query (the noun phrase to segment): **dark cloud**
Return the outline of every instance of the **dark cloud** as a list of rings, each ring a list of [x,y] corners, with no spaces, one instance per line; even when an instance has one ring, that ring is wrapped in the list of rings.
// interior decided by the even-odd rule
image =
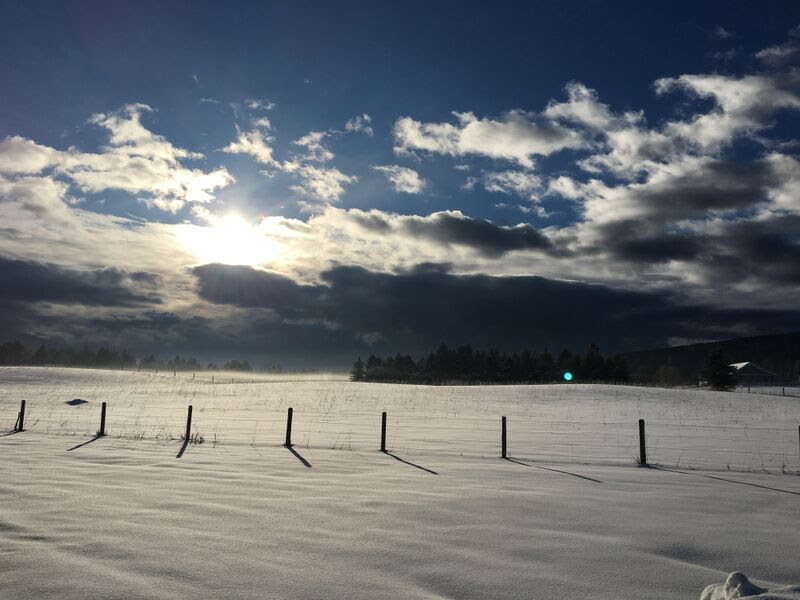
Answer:
[[[393,230],[412,237],[421,238],[444,245],[457,245],[469,247],[490,258],[497,258],[509,252],[517,250],[537,250],[552,254],[561,254],[565,252],[554,247],[550,240],[530,224],[519,224],[515,226],[501,226],[487,220],[468,217],[458,213],[440,212],[424,217],[393,217],[362,213],[349,216],[360,226],[371,231],[381,233]]]
[[[709,237],[708,243],[718,249],[711,262],[716,269],[716,280],[726,280],[734,281],[749,278],[763,281],[765,286],[800,285],[800,216],[783,214],[755,221],[735,221],[725,224],[721,231]]]
[[[702,251],[704,247],[703,241],[699,238],[686,234],[667,232],[657,227],[648,226],[637,220],[624,220],[610,223],[598,228],[603,238],[602,247],[590,248],[591,254],[601,250],[607,252],[616,259],[637,263],[659,263],[671,260],[690,260],[696,258]]]
[[[442,340],[508,348],[581,348],[591,340],[612,351],[664,346],[670,338],[715,339],[747,333],[781,331],[800,326],[800,312],[785,311],[720,309],[710,306],[680,304],[668,295],[617,290],[599,285],[555,281],[533,276],[497,277],[482,275],[458,276],[430,264],[399,274],[374,273],[358,267],[338,267],[323,273],[323,285],[301,286],[287,278],[245,267],[207,265],[195,269],[201,296],[210,302],[268,309],[278,317],[262,327],[274,337],[278,331],[287,351],[301,348],[313,335],[294,340],[285,330],[328,333],[306,348],[309,360],[316,351],[345,355],[370,351],[396,351],[423,352]],[[380,340],[368,347],[362,339]]]
[[[612,253],[618,258],[629,261],[638,262],[657,263],[672,260],[689,260],[695,258],[702,248],[702,244],[699,240],[675,234],[668,234],[663,237],[637,238],[619,241],[611,246]]]
[[[147,278],[146,274],[138,273],[130,274],[114,268],[85,271],[65,269],[56,266],[10,259],[0,258],[0,299],[3,303],[14,302],[46,302],[95,306],[135,306],[145,304],[156,304],[160,302],[158,298],[135,293],[125,286],[126,278]]]
[[[387,232],[391,231],[392,227],[388,219],[378,214],[358,212],[355,211],[349,214],[349,217],[360,226],[368,230],[382,232]]]
[[[325,288],[317,286],[303,286],[284,276],[255,269],[245,266],[209,264],[194,268],[193,272],[198,279],[200,296],[218,304],[226,304],[249,308],[258,307],[274,309],[279,308],[284,316],[303,317],[309,314],[310,307],[320,301]]]
[[[767,202],[770,189],[779,183],[770,164],[764,160],[745,163],[721,160],[714,160],[703,163],[693,170],[661,180],[630,188],[630,193],[635,201],[646,208],[655,217],[682,219],[708,216],[708,211],[739,210],[750,208],[760,203]]]

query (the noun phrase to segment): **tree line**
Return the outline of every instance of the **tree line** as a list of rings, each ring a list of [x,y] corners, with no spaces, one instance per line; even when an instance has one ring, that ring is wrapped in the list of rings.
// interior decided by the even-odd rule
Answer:
[[[43,344],[33,351],[17,340],[0,344],[0,365],[9,366],[57,366],[115,368],[134,368],[146,370],[183,371],[220,370],[253,371],[248,360],[229,360],[221,366],[210,362],[204,365],[194,357],[176,355],[170,359],[162,359],[153,354],[137,360],[127,349],[120,350],[104,346],[96,350],[92,349],[86,344],[75,346],[49,347]]]
[[[576,381],[607,382],[622,383],[631,380],[624,356],[618,354],[605,358],[596,344],[591,344],[584,355],[564,350],[555,357],[547,351],[533,352],[526,349],[521,352],[508,353],[495,350],[475,350],[469,345],[462,345],[452,349],[443,342],[436,350],[416,361],[407,354],[383,357],[370,355],[365,363],[359,357],[353,365],[350,375],[351,381],[436,384],[452,382],[471,383],[544,383],[562,381],[569,376]]]

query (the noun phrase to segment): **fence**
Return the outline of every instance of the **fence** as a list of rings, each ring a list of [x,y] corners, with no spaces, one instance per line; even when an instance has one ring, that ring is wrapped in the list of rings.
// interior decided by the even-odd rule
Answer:
[[[790,385],[740,385],[736,387],[734,391],[747,394],[758,394],[778,396],[797,398],[800,398],[800,387],[792,384]]]
[[[556,462],[619,464],[643,463],[688,468],[800,473],[800,426],[774,427],[742,423],[717,426],[699,422],[671,423],[656,420],[606,421],[546,420],[520,416],[489,415],[478,417],[426,415],[408,412],[316,411],[307,409],[282,411],[257,408],[182,407],[172,403],[148,404],[146,409],[109,403],[89,403],[67,407],[22,401],[17,410],[8,403],[0,405],[0,423],[13,424],[12,431],[36,431],[54,435],[106,435],[130,439],[181,440],[198,443],[261,446],[280,445],[347,450],[379,450],[413,455],[426,454],[475,457],[503,457]]]

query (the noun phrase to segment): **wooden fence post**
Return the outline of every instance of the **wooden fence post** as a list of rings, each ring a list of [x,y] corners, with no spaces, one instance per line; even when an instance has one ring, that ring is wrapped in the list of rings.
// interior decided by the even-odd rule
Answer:
[[[102,402],[101,409],[100,428],[98,432],[98,437],[106,436],[105,435],[106,411],[107,406],[106,402]]]
[[[387,413],[382,411],[381,428],[381,444],[380,448],[381,452],[386,452],[386,439],[387,417]]]
[[[188,411],[186,429],[185,440],[188,442],[191,438],[191,432],[192,412],[193,408],[191,404],[188,407]]]
[[[641,466],[647,466],[646,444],[645,429],[645,423],[644,419],[639,419],[639,432],[640,462],[639,460]]]
[[[501,458],[507,458],[507,436],[506,417],[502,415],[501,424]]]
[[[19,410],[17,429],[16,427],[15,431],[20,432],[24,431],[24,421],[26,404],[26,400],[21,400],[20,411]]]
[[[292,447],[291,438],[292,426],[293,410],[290,406],[288,409],[287,424],[286,428],[285,447]]]

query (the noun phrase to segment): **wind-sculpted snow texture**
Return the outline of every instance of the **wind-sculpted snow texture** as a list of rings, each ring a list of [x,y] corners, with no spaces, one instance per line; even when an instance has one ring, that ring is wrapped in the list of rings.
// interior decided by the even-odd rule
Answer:
[[[701,595],[701,600],[734,600],[747,597],[768,600],[795,600],[800,599],[800,586],[788,586],[769,590],[752,583],[743,573],[735,572],[729,575],[724,583],[711,585],[706,588]]]
[[[800,538],[795,527],[800,510],[800,479],[796,475],[638,468],[630,458],[614,463],[581,450],[587,464],[516,455],[500,460],[497,427],[485,439],[476,436],[468,418],[499,425],[499,413],[527,423],[629,421],[640,415],[675,422],[773,425],[797,416],[783,399],[746,397],[644,389],[567,386],[532,388],[420,388],[324,381],[214,384],[169,377],[80,370],[2,369],[2,415],[14,414],[21,396],[28,401],[25,432],[0,435],[0,597],[23,600],[146,599],[438,599],[646,600],[695,599],[710,582],[723,581],[734,568],[756,575],[766,598],[795,598],[780,589],[799,583]],[[184,446],[178,438],[190,402],[206,442]],[[380,409],[397,416],[388,454],[377,451]],[[296,446],[290,450],[281,446],[287,404],[295,406]],[[100,402],[108,401],[109,437],[93,438]],[[354,432],[351,451],[339,451],[338,431],[347,424]],[[553,425],[539,423],[535,431],[561,437]],[[246,420],[246,429],[235,429],[227,419]],[[461,456],[452,451],[460,443],[473,450]],[[514,449],[523,431],[509,430]],[[88,402],[73,407],[64,402],[76,397]],[[415,428],[399,428],[409,419]],[[598,431],[587,426],[580,435]]]

